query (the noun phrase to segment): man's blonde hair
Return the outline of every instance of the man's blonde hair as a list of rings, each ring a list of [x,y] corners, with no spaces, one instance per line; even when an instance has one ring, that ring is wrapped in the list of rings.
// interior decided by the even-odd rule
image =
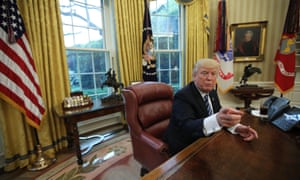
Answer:
[[[198,69],[202,67],[205,68],[216,68],[218,70],[220,67],[220,65],[216,60],[212,59],[207,58],[203,59],[199,59],[196,63],[193,69],[193,75],[195,75],[198,71]]]

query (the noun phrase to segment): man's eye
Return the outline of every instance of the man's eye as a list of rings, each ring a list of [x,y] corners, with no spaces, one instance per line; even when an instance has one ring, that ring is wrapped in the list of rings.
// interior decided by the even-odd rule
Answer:
[[[208,77],[209,75],[209,74],[214,77],[218,76],[217,75],[217,72],[213,72],[209,73],[210,72],[202,71],[204,72],[200,72],[201,76]]]
[[[202,72],[199,74],[204,75],[208,75],[208,72]]]

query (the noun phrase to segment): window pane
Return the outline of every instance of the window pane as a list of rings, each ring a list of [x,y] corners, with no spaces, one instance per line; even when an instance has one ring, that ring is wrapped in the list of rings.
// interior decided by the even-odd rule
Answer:
[[[95,93],[94,90],[95,89],[94,84],[94,79],[93,75],[81,75],[81,79],[82,87],[84,94],[90,95]]]
[[[66,52],[67,56],[67,60],[68,66],[70,71],[72,71],[76,73],[78,72],[77,69],[77,62],[76,57],[77,59],[76,51],[67,50]]]
[[[167,53],[160,53],[159,57],[160,59],[160,66],[159,66],[162,71],[164,69],[167,70],[169,69],[169,65],[170,61],[169,63],[170,60],[169,55],[171,54]]]
[[[181,86],[181,74],[183,70],[181,66],[181,59],[180,32],[180,7],[175,0],[161,0],[159,1],[150,1],[150,11],[154,42],[154,47],[156,55],[157,65],[157,69],[159,81],[167,83],[171,85],[176,92]]]
[[[97,89],[99,92],[100,93],[104,90],[100,90],[102,83],[105,82],[106,78],[105,73],[98,73],[98,75],[97,73],[95,77],[96,79],[96,85]],[[104,89],[104,85],[103,88],[101,89]]]
[[[111,92],[110,88],[106,87],[101,88],[101,83],[106,80],[105,74],[110,66],[110,52],[106,50],[104,26],[111,27],[111,22],[110,17],[105,17],[103,13],[104,11],[103,0],[60,0],[61,16],[63,24],[64,37],[68,64],[70,81],[71,87],[71,91],[82,91],[86,94],[90,95],[93,99],[106,96]],[[104,0],[108,2],[105,3],[107,10],[112,10],[108,7],[111,5],[109,0]],[[115,47],[107,47],[110,49],[115,49]],[[113,35],[116,33],[110,33]],[[112,40],[115,38],[109,38]]]
[[[173,69],[177,69],[178,70],[180,66],[180,53],[178,52],[172,52],[171,55],[171,59],[172,59],[171,63],[171,67],[169,68]]]
[[[172,84],[178,84],[179,86],[179,70],[178,69],[176,70],[172,70],[171,73],[171,80]]]
[[[88,6],[97,6],[98,8],[102,7],[101,1],[97,0],[73,0],[71,1],[78,2],[80,4],[85,5],[86,4]]]
[[[165,36],[159,37],[158,37],[157,41],[158,39],[158,49],[169,49],[168,46],[169,42],[168,41],[168,37],[166,34]]]
[[[92,66],[93,68],[91,53],[89,52],[82,52],[78,54],[79,66],[79,72],[82,73],[93,72]]]
[[[80,78],[79,74],[74,73],[74,71],[70,71],[69,69],[69,75],[71,90],[72,92],[76,91],[80,91],[81,89],[80,82]]]
[[[72,47],[74,44],[74,38],[73,27],[68,25],[64,25],[63,27],[64,35],[65,46],[68,47]]]
[[[160,78],[159,78],[161,82],[163,82],[169,84],[170,82],[170,80],[169,71],[161,71],[160,74]]]
[[[96,29],[102,29],[103,27],[103,21],[102,21],[103,19],[101,10],[103,9],[94,8],[90,8],[88,14],[89,12],[89,17],[90,21],[89,23],[89,27]]]
[[[169,47],[171,49],[179,49],[179,39],[178,41],[179,37],[178,32],[176,35],[175,33],[173,34],[168,38],[170,38],[169,41],[170,42]]]
[[[102,52],[95,52],[94,55],[94,62],[95,72],[105,72],[106,70],[107,65],[106,64],[106,60],[110,58],[109,57],[108,53]]]
[[[74,36],[75,42],[74,46],[77,47],[85,47],[89,42],[89,34],[88,29],[80,27],[73,27],[74,31]]]
[[[73,25],[78,26],[87,26],[88,19],[86,18],[88,18],[86,13],[87,11],[87,9],[82,7],[75,2],[73,3],[75,3],[72,7],[71,14],[72,12]]]
[[[104,48],[103,39],[102,34],[101,36],[102,30],[98,29],[97,30],[91,29],[89,29],[89,36],[87,37],[90,37],[90,41],[89,39],[90,43],[85,47],[90,48]]]

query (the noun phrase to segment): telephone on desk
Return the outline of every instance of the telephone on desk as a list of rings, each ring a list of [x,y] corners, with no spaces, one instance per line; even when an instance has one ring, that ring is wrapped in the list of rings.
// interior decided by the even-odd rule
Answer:
[[[267,107],[268,107],[268,121],[269,121],[274,125],[284,131],[287,131],[291,129],[295,126],[299,125],[300,119],[300,107],[293,106],[292,108],[290,105],[290,100],[286,98],[282,97],[271,96],[262,104]]]

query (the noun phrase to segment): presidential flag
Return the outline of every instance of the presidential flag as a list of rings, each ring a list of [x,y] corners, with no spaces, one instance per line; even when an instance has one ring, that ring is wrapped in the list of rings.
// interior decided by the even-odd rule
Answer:
[[[219,89],[221,93],[225,93],[231,89],[233,85],[234,80],[233,65],[233,55],[232,46],[229,29],[227,26],[226,11],[226,2],[225,0],[221,0],[218,4],[218,22],[216,34],[215,50],[214,59],[217,60],[220,65],[219,75],[217,79],[218,89]]]
[[[299,12],[300,0],[290,0],[289,5],[288,11],[285,22],[284,28],[279,47],[276,54],[275,59],[276,66],[275,73],[275,84],[279,91],[283,94],[288,92],[293,89],[294,85],[295,77],[296,52],[295,47],[296,35],[299,30]]]
[[[37,75],[30,47],[25,30],[24,24],[15,0],[1,0],[0,17],[1,15],[0,34],[1,37],[0,44],[1,49],[0,54],[0,98],[11,104],[22,112],[25,116],[26,121],[32,126],[36,128],[39,128],[45,110],[42,99],[38,76]]]
[[[154,51],[154,43],[151,25],[151,21],[150,16],[148,4],[147,0],[144,0],[144,15],[143,28],[143,32],[142,37],[143,35],[142,46],[142,58],[143,76],[143,80],[146,81],[157,81],[156,63],[156,59]]]

